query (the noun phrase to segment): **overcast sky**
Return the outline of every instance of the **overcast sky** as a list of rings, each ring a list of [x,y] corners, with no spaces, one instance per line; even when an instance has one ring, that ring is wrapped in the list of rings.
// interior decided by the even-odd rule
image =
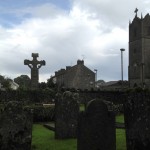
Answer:
[[[92,70],[97,69],[98,73],[97,77],[106,81],[115,80],[121,80],[121,56],[120,48],[125,48],[126,52],[123,52],[124,66],[124,79],[128,80],[128,32],[129,20],[132,21],[135,15],[134,11],[136,7],[139,9],[138,14],[139,18],[143,13],[143,16],[150,12],[150,0],[0,0],[0,74],[13,79],[18,76],[25,74],[30,75],[30,70],[28,66],[24,66],[24,59],[32,60],[31,53],[39,53],[39,57],[38,60],[46,60],[46,66],[41,67],[39,77],[41,81],[45,81],[58,70],[67,66],[75,66],[78,59],[84,59],[84,64]]]

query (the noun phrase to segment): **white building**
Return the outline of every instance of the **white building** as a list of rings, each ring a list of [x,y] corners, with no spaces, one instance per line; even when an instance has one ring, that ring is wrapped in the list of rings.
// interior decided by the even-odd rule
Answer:
[[[19,85],[13,81],[10,81],[10,88],[14,90],[17,90],[19,87]]]

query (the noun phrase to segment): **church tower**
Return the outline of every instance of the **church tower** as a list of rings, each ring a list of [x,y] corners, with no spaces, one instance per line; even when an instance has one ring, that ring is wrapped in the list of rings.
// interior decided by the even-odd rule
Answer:
[[[143,87],[150,87],[150,16],[148,13],[143,19],[142,14],[140,19],[137,15],[137,11],[138,11],[136,8],[135,13],[136,13],[134,18],[132,22],[129,23],[129,79],[130,87],[134,87],[138,86]]]

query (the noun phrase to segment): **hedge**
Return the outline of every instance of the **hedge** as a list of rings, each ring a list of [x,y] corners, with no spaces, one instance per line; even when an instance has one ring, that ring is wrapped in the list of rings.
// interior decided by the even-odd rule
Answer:
[[[41,106],[26,106],[25,109],[29,109],[32,110],[33,114],[33,122],[45,122],[54,121],[55,111],[55,107],[53,106],[45,106],[47,107]]]

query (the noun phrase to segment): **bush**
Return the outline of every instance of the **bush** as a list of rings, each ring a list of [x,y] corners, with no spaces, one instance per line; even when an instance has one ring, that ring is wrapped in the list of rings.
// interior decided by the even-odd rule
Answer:
[[[54,121],[55,112],[54,109],[55,109],[54,106],[45,106],[47,107],[41,106],[26,106],[25,109],[28,109],[33,110],[33,122],[43,122]]]

